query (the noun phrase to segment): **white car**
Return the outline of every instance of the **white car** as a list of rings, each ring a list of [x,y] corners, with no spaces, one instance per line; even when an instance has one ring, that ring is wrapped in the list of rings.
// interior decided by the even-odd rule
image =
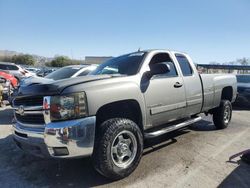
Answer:
[[[42,78],[40,77],[32,77],[25,79],[24,79],[20,82],[20,86],[25,86],[36,83],[49,83],[55,81],[53,80],[58,80],[76,77],[80,76],[84,76],[88,74],[96,69],[98,65],[94,65],[76,65],[66,66],[55,71]]]
[[[17,65],[13,63],[4,62],[0,62],[0,70],[8,71],[11,74],[16,77],[19,81],[24,78],[30,77],[31,75],[31,74],[19,65]]]
[[[97,68],[97,65],[69,65],[71,66],[66,66],[55,71],[51,73],[44,77],[45,78],[49,79],[58,80],[69,78],[77,77],[80,76],[84,76],[86,75]]]

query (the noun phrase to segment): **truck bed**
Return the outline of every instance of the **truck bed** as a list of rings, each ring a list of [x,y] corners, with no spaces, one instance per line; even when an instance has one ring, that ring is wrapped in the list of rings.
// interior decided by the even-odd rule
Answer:
[[[235,75],[225,74],[200,74],[201,79],[203,86],[203,95],[204,95],[203,99],[203,103],[202,112],[204,112],[219,106],[220,104],[222,92],[222,88],[224,88],[229,85],[231,85],[233,90],[231,91],[236,92],[237,90],[237,83]],[[234,102],[236,97],[236,93],[233,93],[232,98],[233,96],[232,102]]]

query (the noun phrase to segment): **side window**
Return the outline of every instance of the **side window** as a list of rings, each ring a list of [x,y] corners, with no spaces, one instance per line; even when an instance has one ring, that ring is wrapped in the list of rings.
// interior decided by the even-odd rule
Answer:
[[[6,66],[2,64],[0,64],[0,69],[5,70],[6,70]]]
[[[185,56],[178,54],[176,54],[177,61],[178,61],[183,74],[183,76],[191,76],[193,72],[193,71],[188,60]]]
[[[178,76],[175,65],[174,64],[172,60],[169,55],[170,54],[164,53],[160,53],[153,56],[155,57],[152,58],[150,63],[149,66],[153,64],[159,63],[163,63],[169,65],[170,67],[170,71],[167,73],[159,75],[156,76],[159,77],[174,77]]]
[[[7,69],[10,70],[18,70],[18,67],[13,65],[7,65]]]
[[[91,70],[88,70],[88,69],[84,71],[79,74],[78,76],[85,76],[91,72]]]

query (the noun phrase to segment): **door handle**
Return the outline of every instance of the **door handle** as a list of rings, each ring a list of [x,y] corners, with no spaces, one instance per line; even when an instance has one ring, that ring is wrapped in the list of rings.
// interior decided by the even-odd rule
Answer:
[[[179,82],[176,82],[174,85],[175,88],[183,87],[181,86],[184,85]]]

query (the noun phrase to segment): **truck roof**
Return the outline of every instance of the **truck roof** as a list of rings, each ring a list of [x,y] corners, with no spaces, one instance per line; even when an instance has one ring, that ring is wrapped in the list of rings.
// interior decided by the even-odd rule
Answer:
[[[187,55],[187,53],[185,52],[173,50],[167,49],[149,49],[145,50],[137,51],[138,52],[152,52],[157,51],[161,52],[166,51],[167,52],[178,53]],[[137,52],[132,52],[135,53]]]

